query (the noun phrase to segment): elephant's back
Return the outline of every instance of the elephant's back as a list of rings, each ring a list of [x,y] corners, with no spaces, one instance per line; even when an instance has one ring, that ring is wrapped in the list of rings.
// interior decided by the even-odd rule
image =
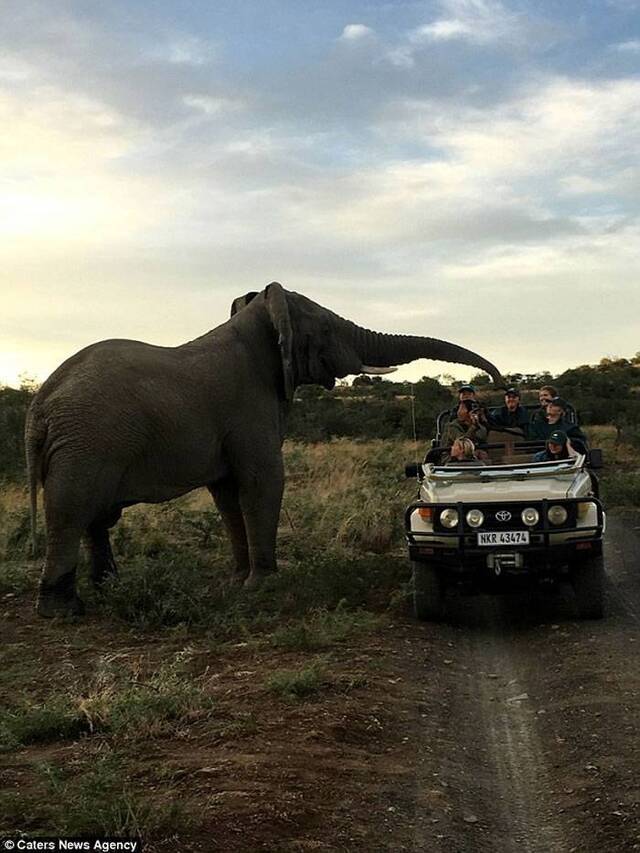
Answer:
[[[49,441],[56,444],[91,443],[98,451],[129,454],[146,443],[150,427],[156,429],[157,411],[179,405],[189,380],[189,370],[178,348],[159,347],[141,342],[120,339],[103,341],[87,347],[65,361],[45,382],[36,396],[34,406],[46,422]]]

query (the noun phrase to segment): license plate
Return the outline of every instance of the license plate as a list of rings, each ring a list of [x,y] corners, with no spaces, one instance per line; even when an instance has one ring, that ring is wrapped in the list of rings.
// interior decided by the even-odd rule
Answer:
[[[484,546],[522,545],[528,545],[530,541],[530,536],[529,531],[501,531],[497,532],[478,532],[478,546]]]

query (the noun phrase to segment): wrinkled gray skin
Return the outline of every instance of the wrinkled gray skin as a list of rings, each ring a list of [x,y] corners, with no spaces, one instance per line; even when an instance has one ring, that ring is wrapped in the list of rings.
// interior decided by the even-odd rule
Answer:
[[[87,538],[95,584],[116,571],[108,531],[118,521],[123,508],[140,502],[156,503],[172,499],[205,485],[212,495],[231,539],[235,561],[234,580],[252,586],[276,568],[276,535],[284,483],[282,448],[287,416],[296,386],[309,382],[332,388],[337,377],[361,373],[364,366],[387,367],[422,357],[471,365],[489,373],[498,383],[502,380],[496,368],[481,356],[453,344],[429,338],[378,334],[362,328],[274,282],[261,293],[251,293],[234,301],[229,321],[195,340],[172,349],[129,340],[108,340],[89,346],[63,363],[46,381],[34,399],[27,418],[26,439],[34,539],[37,482],[43,485],[47,535],[46,558],[39,589],[38,612],[43,616],[81,614],[83,607],[74,587],[80,538]]]

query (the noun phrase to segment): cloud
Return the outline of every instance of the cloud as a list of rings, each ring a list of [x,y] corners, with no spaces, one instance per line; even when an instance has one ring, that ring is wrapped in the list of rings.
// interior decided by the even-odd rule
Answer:
[[[640,40],[634,39],[618,43],[613,46],[616,51],[623,53],[631,53],[640,52]]]
[[[369,39],[375,36],[374,30],[367,26],[362,24],[347,24],[344,28],[340,37],[340,40],[345,41],[360,41],[364,39]]]
[[[221,97],[212,97],[207,95],[187,94],[183,96],[184,104],[207,116],[219,115],[220,113],[238,110],[243,108],[243,104],[239,101]]]
[[[522,18],[510,11],[497,0],[441,0],[440,4],[444,17],[417,28],[410,35],[410,40],[414,43],[460,40],[464,40],[477,45],[484,45],[496,42],[512,41],[518,38],[522,31]]]
[[[157,49],[151,53],[156,58],[165,60],[174,65],[200,66],[205,65],[213,60],[216,55],[212,45],[194,36],[189,36],[170,41],[161,49]]]

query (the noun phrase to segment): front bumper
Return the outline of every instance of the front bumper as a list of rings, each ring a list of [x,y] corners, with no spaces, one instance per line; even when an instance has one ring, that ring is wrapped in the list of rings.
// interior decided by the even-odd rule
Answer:
[[[477,531],[471,531],[464,521],[465,504],[461,503],[433,506],[434,514],[447,507],[456,507],[460,522],[455,530],[411,530],[411,519],[413,512],[421,507],[432,506],[418,501],[410,505],[405,512],[405,527],[410,559],[415,562],[423,562],[438,566],[444,571],[458,576],[477,573],[496,577],[502,575],[518,575],[555,576],[563,572],[570,563],[601,553],[605,517],[601,501],[595,497],[564,499],[563,504],[588,502],[595,506],[595,524],[558,528],[549,523],[547,516],[548,500],[541,501],[541,523],[530,532],[530,545],[501,546],[477,546]]]

